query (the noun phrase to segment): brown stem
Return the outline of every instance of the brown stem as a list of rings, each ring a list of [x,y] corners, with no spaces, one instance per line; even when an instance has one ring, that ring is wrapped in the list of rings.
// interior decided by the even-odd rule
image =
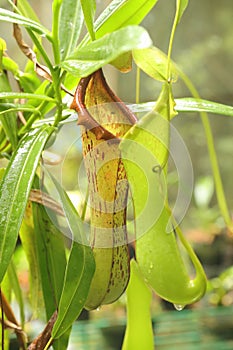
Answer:
[[[51,317],[46,326],[40,335],[38,335],[37,339],[36,337],[33,341],[29,346],[27,350],[43,350],[51,338],[52,330],[57,318],[57,311],[55,311],[53,315]]]
[[[58,214],[62,216],[64,216],[64,213],[62,208],[60,204],[47,194],[39,190],[36,189],[32,189],[30,193],[29,198],[32,202],[35,202],[41,204],[57,213]]]
[[[10,305],[5,296],[1,290],[1,306],[4,313],[7,319],[6,322],[2,316],[2,322],[3,322],[5,327],[14,329],[14,330],[16,334],[20,345],[23,350],[26,350],[26,336],[22,329],[18,323],[13,311]]]

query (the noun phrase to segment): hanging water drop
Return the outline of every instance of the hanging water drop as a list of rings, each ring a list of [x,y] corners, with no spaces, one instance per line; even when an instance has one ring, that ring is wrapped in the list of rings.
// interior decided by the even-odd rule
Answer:
[[[185,307],[185,305],[179,304],[173,304],[175,309],[178,311],[182,311]]]

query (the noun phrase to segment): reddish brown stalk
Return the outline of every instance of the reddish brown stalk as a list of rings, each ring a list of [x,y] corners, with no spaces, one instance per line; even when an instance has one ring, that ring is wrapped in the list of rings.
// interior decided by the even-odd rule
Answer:
[[[29,346],[27,350],[43,350],[51,338],[52,330],[57,318],[57,311],[55,311],[53,315],[51,317],[46,326],[40,335],[35,339],[33,341]]]
[[[14,330],[16,334],[20,345],[23,350],[26,350],[26,336],[22,329],[18,323],[13,311],[8,301],[5,296],[1,290],[1,299],[2,309],[7,319],[8,320],[4,321],[4,326],[10,328]]]

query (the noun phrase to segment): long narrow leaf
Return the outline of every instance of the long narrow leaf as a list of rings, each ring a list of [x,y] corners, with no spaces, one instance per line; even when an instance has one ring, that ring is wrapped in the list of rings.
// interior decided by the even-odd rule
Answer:
[[[35,12],[27,0],[18,0],[17,3],[17,7],[20,11],[21,14],[26,17],[31,19],[32,20],[36,21],[34,22],[39,22],[39,18],[37,16]]]
[[[65,59],[74,49],[76,45],[81,32],[83,21],[83,16],[81,8],[80,0],[67,0],[62,2],[60,13],[59,22],[59,29],[60,51],[61,61]]]
[[[39,23],[28,18],[20,15],[11,11],[1,8],[0,9],[0,21],[3,21],[12,23],[16,23],[21,25],[32,30],[33,31],[37,32],[38,34],[46,36],[50,41],[51,39],[51,34],[47,28],[46,28]]]
[[[32,131],[22,139],[12,157],[5,172],[0,185],[0,211],[1,215],[0,222],[0,281],[1,282],[6,271],[15,247],[19,230],[23,217],[32,183],[40,157],[40,156],[45,144],[53,130],[53,128],[49,126],[44,126]]]
[[[33,217],[37,250],[43,294],[47,317],[48,321],[56,309],[57,309],[63,286],[64,277],[66,265],[65,244],[64,238],[61,233],[52,222],[45,208],[41,204],[33,203]]]
[[[176,105],[175,109],[180,112],[204,112],[222,115],[229,116],[233,117],[233,106],[226,105],[206,100],[202,99],[190,98],[180,98],[175,100],[176,104]]]
[[[9,140],[12,146],[13,150],[16,148],[18,139],[17,132],[17,114],[12,111],[8,113],[8,117],[7,119],[0,115],[0,123],[1,121],[6,136]],[[1,91],[6,91],[10,92],[11,88],[7,75],[3,72],[0,76],[0,93],[1,95]],[[5,100],[1,102],[8,102],[6,98]]]
[[[58,307],[58,306],[63,286],[66,266],[65,240],[61,233],[54,224],[47,212],[48,209],[45,209],[41,204],[33,203],[33,217],[35,230],[36,246],[39,264],[40,276],[42,287],[43,295],[47,318],[47,322]],[[70,330],[68,329],[52,346],[57,350],[66,348],[67,346]]]
[[[11,115],[12,111],[13,112],[21,111],[34,113],[40,115],[40,111],[35,108],[34,106],[27,104],[22,104],[4,103],[0,103],[0,116],[3,115],[8,114],[8,118],[9,118],[9,114]]]
[[[58,309],[58,316],[52,332],[52,338],[59,338],[72,324],[79,315],[83,308],[86,300],[95,268],[94,257],[91,249],[88,245],[84,235],[82,222],[77,212],[70,201],[67,195],[55,179],[53,179],[60,197],[67,220],[71,231],[73,235],[73,242],[67,266],[65,278],[65,282],[60,301]]]
[[[18,92],[0,92],[0,99],[36,99],[41,100],[48,101],[56,103],[56,101],[51,97],[45,95],[39,94],[28,93]]]
[[[190,0],[177,0],[177,5],[175,6],[179,7],[178,18],[178,22],[180,21],[183,14],[185,10],[188,5],[188,1]]]
[[[85,21],[89,34],[92,40],[95,40],[94,24],[93,22],[96,9],[96,5],[95,0],[91,0],[87,1],[85,0],[81,0],[81,3]]]
[[[36,317],[41,303],[41,284],[39,271],[38,256],[36,246],[36,239],[35,232],[33,224],[32,209],[32,203],[29,201],[25,211],[24,216],[20,230],[19,234],[21,243],[27,259],[29,267],[29,274],[30,292],[29,294],[31,307],[33,312],[33,317]]]
[[[112,32],[125,26],[130,25],[135,25],[140,24],[143,19],[147,15],[158,0],[113,0],[107,8],[103,12],[95,22],[95,32],[96,38],[100,38],[107,33]],[[87,38],[85,38],[81,45],[87,42]]]
[[[19,307],[20,317],[20,322],[23,327],[25,320],[24,303],[21,286],[20,285],[16,271],[16,268],[12,260],[7,271],[12,288],[13,291]]]
[[[233,117],[233,106],[226,105],[202,99],[193,98],[187,97],[189,98],[181,98],[175,99],[175,110],[178,112],[204,112],[221,115]],[[154,107],[156,102],[152,101],[154,102],[149,102],[138,104],[131,105],[127,106],[133,111],[131,112],[137,113],[151,111]]]

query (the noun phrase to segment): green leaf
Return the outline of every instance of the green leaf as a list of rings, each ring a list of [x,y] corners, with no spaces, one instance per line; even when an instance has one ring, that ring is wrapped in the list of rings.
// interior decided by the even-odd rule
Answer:
[[[74,48],[77,46],[77,42],[81,32],[83,20],[83,16],[81,8],[80,0],[66,0],[62,2],[59,19],[59,29],[60,51],[61,61],[65,59],[69,54],[73,52]]]
[[[167,67],[168,62],[167,57],[167,55],[157,48],[153,46],[153,47],[140,50],[133,50],[133,58],[138,67],[154,79],[161,81],[166,81]],[[171,63],[171,67],[172,79],[174,82],[177,78],[178,73],[175,64]]]
[[[25,320],[24,304],[24,301],[22,293],[22,289],[20,285],[16,271],[16,268],[12,260],[11,263],[9,265],[7,272],[11,285],[13,291],[19,307],[20,315],[20,322],[23,327]]]
[[[87,1],[85,0],[81,0],[81,3],[85,21],[89,34],[92,40],[95,40],[94,24],[93,24],[95,12],[96,10],[96,4],[95,0],[91,0]]]
[[[56,65],[60,63],[60,49],[59,30],[59,23],[60,13],[61,7],[63,0],[53,0],[52,5],[52,43],[53,51],[54,61]],[[53,69],[52,67],[53,66],[49,67],[50,71],[54,70]],[[56,81],[58,78],[58,74],[55,79]]]
[[[2,124],[5,133],[11,144],[13,149],[15,149],[17,145],[18,140],[17,131],[17,117],[16,113],[10,112],[7,118],[3,117],[5,116],[0,115],[0,120]],[[1,91],[10,91],[11,87],[8,80],[7,73],[6,75],[4,71],[0,76],[0,94],[2,94]],[[8,102],[6,98],[4,102]]]
[[[179,112],[204,112],[222,115],[229,116],[233,117],[233,106],[226,105],[206,100],[202,99],[190,98],[178,98],[180,99],[175,99],[175,103],[176,103],[175,109]]]
[[[111,61],[111,65],[118,69],[122,72],[127,72],[131,70],[132,66],[132,54],[131,52],[127,52],[117,57],[115,60]]]
[[[0,149],[2,150],[0,154],[2,155],[3,151],[4,153],[4,148],[7,147],[7,141],[5,133],[3,128],[1,124],[0,127]]]
[[[28,93],[35,93],[38,87],[41,86],[41,80],[34,69],[34,63],[30,60],[29,59],[26,63],[24,70],[24,72],[20,71],[19,72],[17,77],[19,81],[20,86],[22,91]]]
[[[6,43],[4,39],[0,38],[0,52],[4,53],[2,52],[6,51],[7,48]],[[2,58],[1,55],[0,57]]]
[[[118,30],[112,33],[107,34],[102,38],[91,43],[82,48],[77,50],[63,62],[61,64],[62,67],[74,75],[79,76],[87,76],[115,59],[122,54],[133,49],[138,48],[144,48],[149,47],[152,43],[150,38],[146,30],[141,27],[137,26],[129,26]]]
[[[155,4],[156,4],[158,0],[113,0],[107,8],[103,12],[96,21],[95,24],[96,38],[99,38],[108,33],[129,25],[136,25],[141,23],[141,22],[150,11]]]
[[[3,70],[3,65],[2,60],[3,62],[3,57],[4,51],[5,51],[7,47],[6,48],[6,44],[5,40],[3,40],[0,36],[0,74]]]
[[[2,179],[5,172],[5,168],[0,168],[0,183]]]
[[[65,283],[61,298],[58,309],[58,317],[53,329],[52,336],[54,338],[58,338],[67,331],[80,314],[85,304],[90,286],[91,280],[93,276],[94,270],[94,262],[91,249],[84,248],[79,244],[77,242],[73,242],[68,262],[65,278]]]
[[[62,334],[62,336],[57,339],[54,339],[53,344],[53,349],[56,350],[61,350],[68,349],[68,346],[70,335],[72,328],[71,326],[66,332]]]
[[[38,76],[34,73],[25,73],[19,72],[18,77],[19,84],[23,92],[24,91],[30,93],[30,92],[32,93],[40,86],[41,82],[41,81]]]
[[[20,228],[32,183],[40,158],[41,153],[48,139],[54,128],[48,126],[44,126],[40,128],[32,131],[21,140],[16,150],[13,154],[2,179],[0,186],[0,211],[1,215],[0,224],[0,259],[1,263],[0,268],[0,282],[1,282],[7,269],[16,244],[18,233]]]
[[[35,99],[30,99],[30,104],[31,104],[39,109],[42,115],[46,116],[45,115],[54,108],[54,104],[56,104],[56,100],[54,98],[54,90],[50,88],[50,82],[44,80],[36,90],[34,96],[35,96]],[[38,95],[44,95],[47,94],[46,98],[48,99],[47,102],[49,103],[43,103],[45,102],[38,99],[36,99],[37,94]],[[52,100],[48,100],[51,99],[52,97]]]
[[[1,8],[0,9],[0,21],[3,21],[12,23],[16,23],[21,25],[33,31],[34,31],[43,36],[46,36],[50,41],[51,39],[51,33],[43,26],[39,23],[28,18],[20,15],[11,11]]]
[[[35,12],[27,0],[18,0],[17,3],[17,7],[20,11],[21,14],[26,17],[31,19],[32,20],[39,23],[40,22],[38,17],[37,16]]]
[[[15,92],[0,92],[0,100],[3,99],[34,99],[56,103],[55,99],[50,97],[46,95],[29,93]]]
[[[3,70],[4,69],[8,71],[11,71],[14,75],[18,74],[19,70],[19,67],[17,63],[11,59],[12,58],[6,57],[4,56],[2,59]]]
[[[67,218],[68,224],[73,236],[73,242],[66,270],[64,287],[62,293],[58,309],[58,316],[53,328],[52,335],[53,338],[58,338],[68,329],[77,318],[85,305],[91,282],[95,269],[95,264],[92,251],[88,244],[83,228],[83,224],[77,212],[68,197],[66,193],[60,186],[57,181],[53,179],[60,197],[64,212]]]
[[[202,99],[194,98],[186,97],[188,98],[179,98],[174,100],[175,102],[174,110],[180,113],[189,112],[204,112],[221,115],[233,117],[233,106],[226,105],[215,102]],[[151,111],[154,107],[156,102],[152,101],[151,102],[141,103],[139,104],[129,105],[129,108],[135,113],[139,113],[147,111]],[[171,116],[174,117],[175,115]]]
[[[178,22],[179,22],[187,6],[188,6],[188,1],[190,0],[176,0],[176,6],[178,10],[179,8],[178,13],[178,20],[177,18]]]
[[[6,274],[1,284],[1,288],[2,292],[7,300],[8,302],[11,298],[12,294],[12,287],[11,282],[9,278],[8,274]],[[10,337],[9,333],[10,331],[1,327],[0,328],[0,347],[8,349],[10,348]],[[2,338],[3,333],[4,331],[4,344],[2,343],[3,337]]]
[[[40,270],[40,276],[42,285],[43,295],[47,317],[48,321],[58,306],[63,286],[65,270],[66,266],[65,243],[64,237],[60,231],[56,227],[51,220],[45,208],[41,204],[33,203],[33,218],[35,233],[36,245]]]
[[[27,104],[23,104],[5,103],[0,103],[0,116],[6,114],[11,114],[11,112],[21,111],[30,112],[37,114],[40,114],[40,111],[35,108],[34,106]]]
[[[0,93],[0,107],[1,105],[1,100],[7,98],[8,100],[11,99],[26,99],[30,100],[30,103],[22,105],[20,104],[11,104],[13,105],[8,104],[8,109],[3,110],[0,114],[9,113],[12,107],[15,111],[19,110],[25,111],[24,116],[26,120],[30,117],[31,113],[33,113],[39,115],[44,115],[50,110],[54,107],[54,105],[56,102],[54,98],[47,96],[43,94],[45,91],[48,84],[48,82],[44,80],[43,84],[42,82],[36,91],[35,89],[35,93],[22,93],[18,92],[18,93],[13,92],[5,93]],[[4,119],[8,119],[9,118],[8,114]],[[47,103],[43,103],[44,101],[49,102]],[[43,108],[40,108],[42,104]],[[1,111],[1,107],[0,108]]]
[[[95,35],[96,39],[100,38],[106,34],[112,32],[129,25],[135,25],[140,24],[143,19],[147,15],[158,0],[113,0],[105,10],[101,14],[96,21],[94,25],[95,29]],[[90,39],[88,35],[84,37],[84,38],[78,47],[81,47],[88,43]]]
[[[32,212],[32,206],[31,202],[28,202],[24,215],[21,227],[19,232],[21,243],[27,259],[29,268],[29,275],[30,291],[29,295],[31,307],[33,312],[33,317],[36,317],[41,303],[41,284],[39,270],[38,257],[37,253],[35,232],[34,230]]]

